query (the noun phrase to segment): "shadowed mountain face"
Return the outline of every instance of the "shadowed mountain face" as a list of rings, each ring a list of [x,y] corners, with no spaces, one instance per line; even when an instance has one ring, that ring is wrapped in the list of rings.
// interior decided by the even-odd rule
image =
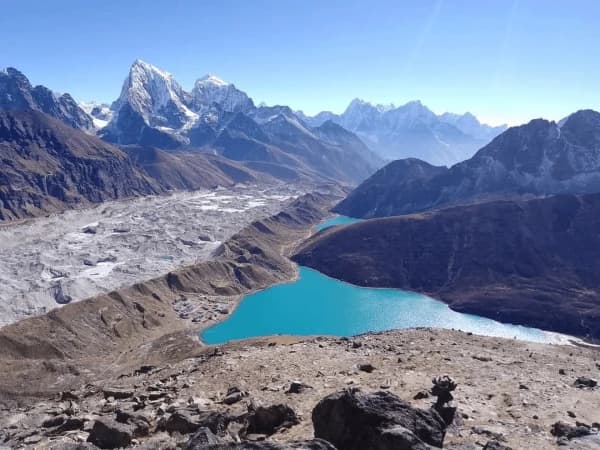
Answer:
[[[8,68],[0,71],[0,110],[24,111],[31,110],[43,112],[75,128],[91,133],[94,129],[92,118],[85,113],[69,94],[57,95],[44,86],[33,87],[25,76],[15,68]]]
[[[458,311],[477,314],[505,322],[521,324],[600,340],[600,280],[597,274],[597,263],[600,257],[600,193],[580,196],[564,195],[526,201],[499,201],[457,207],[421,214],[370,220],[346,226],[332,228],[317,234],[301,247],[293,259],[300,264],[314,268],[330,276],[362,286],[389,287],[418,291],[442,300]]]
[[[404,178],[403,174],[394,169],[398,162],[393,163],[378,172],[362,184],[334,209],[339,213],[355,217],[380,217],[412,213],[454,205],[487,200],[566,193],[587,193],[600,192],[600,113],[585,109],[568,117],[562,125],[539,119],[522,126],[511,128],[499,136],[470,159],[451,168],[424,171],[422,176]]]
[[[0,180],[0,220],[24,217],[61,210],[68,206],[84,205],[117,198],[158,193],[163,190],[135,168],[125,153],[95,137],[87,135],[38,111],[0,111],[0,157],[1,161]]]

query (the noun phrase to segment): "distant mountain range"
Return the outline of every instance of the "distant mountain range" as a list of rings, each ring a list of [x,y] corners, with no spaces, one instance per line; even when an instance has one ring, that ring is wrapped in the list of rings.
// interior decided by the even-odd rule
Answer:
[[[357,134],[369,147],[388,160],[414,157],[436,165],[451,165],[469,158],[480,148],[506,129],[506,126],[493,127],[480,123],[476,117],[469,113],[461,114],[445,113],[438,116],[419,101],[414,101],[398,107],[391,105],[375,105],[359,99],[354,99],[342,114],[338,115],[330,112],[322,112],[313,117],[309,117],[300,112],[298,113],[305,122],[313,126],[318,126],[327,121],[332,121]]]
[[[98,123],[106,122],[99,134],[105,140],[121,145],[138,145],[172,149],[191,148],[209,150],[238,161],[252,162],[279,171],[281,165],[304,174],[347,182],[355,182],[364,179],[383,163],[358,137],[338,126],[313,127],[306,124],[289,108],[284,106],[257,107],[248,95],[230,84],[213,75],[208,75],[196,81],[191,92],[185,91],[172,75],[148,63],[138,60],[132,65],[122,88],[120,96],[108,109],[102,106],[88,109]]]
[[[579,194],[600,192],[600,113],[590,110],[583,110],[575,113],[559,123],[538,119],[524,125],[508,129],[468,160],[449,168],[433,166],[420,160],[402,160],[393,162],[381,169],[352,192],[334,209],[339,213],[355,217],[370,218],[406,214],[441,208],[453,205],[499,199],[539,196],[563,193]]]
[[[448,113],[438,116],[419,102],[412,102],[400,107],[373,105],[356,98],[341,116],[326,111],[310,118],[285,106],[257,106],[245,92],[213,75],[207,75],[197,80],[190,92],[184,90],[171,74],[139,59],[132,64],[118,98],[111,105],[90,103],[78,105],[69,94],[58,95],[43,86],[32,86],[23,74],[11,68],[0,71],[0,109],[41,111],[89,134],[96,134],[106,141],[119,145],[132,145],[165,149],[199,149],[224,155],[231,159],[257,164],[280,171],[282,167],[308,177],[318,177],[353,183],[363,180],[387,160],[411,156],[439,165],[451,165],[468,157],[506,128],[483,125],[472,114],[459,115]]]

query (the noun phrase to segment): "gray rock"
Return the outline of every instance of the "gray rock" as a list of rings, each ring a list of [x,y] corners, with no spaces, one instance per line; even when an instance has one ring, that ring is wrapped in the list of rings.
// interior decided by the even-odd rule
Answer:
[[[421,390],[423,391],[419,391],[413,398],[415,400],[423,399],[428,398],[430,397],[430,393],[426,390]]]
[[[597,386],[597,381],[593,379],[583,376],[582,377],[578,377],[574,383],[575,387],[582,388],[593,388]]]
[[[131,427],[128,425],[117,422],[111,419],[104,418],[96,420],[88,437],[87,441],[103,449],[111,449],[129,446],[131,443],[133,433]]]
[[[210,429],[203,427],[198,430],[188,441],[184,446],[184,450],[192,450],[203,449],[209,446],[222,443],[221,441],[216,435],[212,433]]]
[[[561,421],[553,423],[551,430],[552,435],[558,438],[563,438],[572,439],[585,436],[591,434],[591,430],[589,427],[582,424],[575,426],[566,423]]]
[[[239,388],[235,387],[230,387],[232,388],[229,388],[223,400],[222,399],[222,403],[229,405],[239,402],[243,397],[247,395],[247,393],[241,391]]]
[[[422,450],[442,447],[446,428],[445,422],[436,411],[417,409],[390,393],[385,391],[366,394],[355,389],[342,391],[326,397],[317,404],[312,413],[315,437],[325,439],[340,450],[359,450],[368,449],[373,450],[406,449]]]
[[[326,441],[319,439],[312,439],[314,440],[300,441],[295,441],[287,443],[275,443],[266,441],[258,442],[245,442],[237,444],[223,444],[211,445],[204,447],[194,447],[190,449],[186,448],[186,450],[270,450],[336,450],[335,447]]]
[[[249,406],[249,411],[246,417],[247,425],[247,432],[250,434],[260,434],[271,435],[283,428],[288,428],[299,423],[299,420],[294,410],[288,406],[283,404],[278,404],[267,406]]]
[[[58,416],[54,416],[47,419],[42,422],[42,427],[47,428],[57,427],[58,426],[64,423],[67,417],[64,415],[56,415]]]
[[[56,442],[58,443],[53,442],[51,449],[54,450],[95,450],[99,448],[91,443],[77,443],[70,441],[72,442]]]
[[[128,389],[112,388],[104,388],[103,391],[104,397],[107,398],[112,397],[117,400],[122,399],[130,398],[134,395],[134,391]]]
[[[218,435],[223,433],[232,419],[228,416],[221,413],[210,411],[205,412],[195,415],[190,411],[183,410],[177,411],[161,421],[158,426],[159,430],[171,433],[177,432],[181,434],[188,434],[196,432],[201,428],[208,428],[213,433]]]
[[[62,434],[68,431],[71,431],[83,429],[85,422],[85,420],[81,418],[69,417],[61,424],[52,431],[52,434]]]
[[[303,392],[307,389],[311,389],[311,386],[305,384],[299,381],[292,381],[290,385],[290,386],[286,392],[288,394],[299,394]]]
[[[363,363],[365,364],[359,364],[358,367],[359,370],[365,372],[370,373],[374,371],[375,369],[375,368],[372,364],[368,363]]]
[[[491,440],[493,441],[488,441],[484,447],[483,450],[512,450],[512,448],[502,444],[495,440]]]

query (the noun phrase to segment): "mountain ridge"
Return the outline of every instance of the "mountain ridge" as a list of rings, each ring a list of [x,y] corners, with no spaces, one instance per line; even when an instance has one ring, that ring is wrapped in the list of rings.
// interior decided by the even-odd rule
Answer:
[[[436,165],[451,165],[472,156],[477,150],[506,129],[505,125],[494,127],[480,123],[474,115],[468,112],[462,115],[450,113],[437,115],[418,100],[412,101],[400,106],[375,104],[355,97],[340,115],[325,110],[311,117],[299,112],[300,116],[311,125],[319,125],[327,120],[331,120],[356,133],[383,158],[398,159],[408,157],[415,157]]]
[[[524,125],[510,128],[476,153],[473,157],[450,168],[441,169],[434,177],[407,184],[394,178],[393,173],[381,170],[353,191],[335,209],[337,213],[363,218],[388,216],[413,213],[465,203],[488,200],[567,193],[585,194],[600,191],[600,113],[590,110],[581,110],[570,115],[561,126],[554,122],[541,119],[536,119]]]
[[[597,231],[600,227],[600,193],[582,195],[566,194],[527,200],[502,200],[452,207],[421,213],[372,219],[345,226],[333,227],[317,234],[301,245],[293,259],[299,264],[313,268],[329,276],[362,286],[406,289],[424,293],[448,303],[455,310],[487,317],[507,323],[519,324],[578,336],[596,341],[600,340],[598,299],[600,291],[594,263],[600,256],[600,239]]]

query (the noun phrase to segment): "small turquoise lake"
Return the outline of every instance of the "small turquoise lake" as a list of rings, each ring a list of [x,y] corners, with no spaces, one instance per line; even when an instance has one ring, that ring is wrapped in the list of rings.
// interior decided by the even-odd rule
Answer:
[[[319,231],[323,230],[332,226],[341,225],[346,225],[358,222],[364,219],[359,219],[340,215],[334,217],[319,224],[315,227],[315,231]]]
[[[427,327],[458,329],[484,335],[512,338],[537,342],[554,342],[553,334],[541,330],[500,323],[489,319],[452,311],[446,304],[420,294],[393,289],[362,288],[330,278],[314,270],[299,266],[299,280],[290,283],[278,285],[246,296],[228,319],[205,330],[200,337],[206,344],[220,344],[229,341],[269,335],[323,335],[350,336],[372,331],[381,331],[398,328]]]

